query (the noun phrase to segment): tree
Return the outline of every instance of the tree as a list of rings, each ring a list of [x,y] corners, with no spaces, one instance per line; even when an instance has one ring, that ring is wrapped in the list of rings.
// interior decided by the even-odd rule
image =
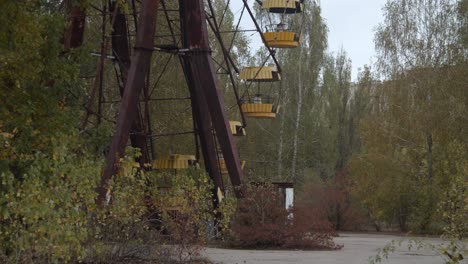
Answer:
[[[416,0],[414,1],[388,1],[384,9],[384,23],[378,26],[376,33],[376,46],[378,53],[378,68],[381,74],[389,79],[371,91],[372,98],[369,111],[359,128],[363,149],[361,153],[354,156],[351,163],[351,171],[356,180],[355,191],[365,205],[374,219],[389,222],[398,221],[400,229],[405,230],[409,228],[427,232],[433,229],[440,216],[436,213],[437,205],[444,198],[442,194],[452,180],[452,175],[457,174],[458,161],[449,158],[451,145],[461,141],[466,146],[467,141],[460,131],[466,131],[466,121],[462,114],[466,109],[467,94],[463,90],[467,80],[463,70],[466,66],[466,49],[462,48],[461,27],[467,20],[457,14],[457,2],[448,0],[428,1]]]
[[[404,72],[408,69],[434,67],[440,67],[444,65],[451,65],[461,58],[466,56],[465,51],[460,40],[460,32],[462,29],[464,18],[458,16],[457,9],[457,4],[455,0],[409,0],[407,1],[388,1],[384,8],[384,22],[377,27],[375,38],[379,69],[382,73],[389,77],[393,77]]]
[[[0,17],[2,28],[0,35],[0,50],[2,65],[0,73],[0,130],[2,130],[0,153],[0,176],[2,180],[0,187],[0,220],[1,224],[0,239],[0,255],[9,257],[17,262],[27,261],[33,258],[37,260],[64,261],[79,257],[83,252],[83,242],[90,237],[84,228],[77,230],[76,226],[87,225],[88,217],[86,210],[77,211],[77,208],[87,208],[94,203],[94,184],[99,174],[99,162],[88,154],[86,142],[78,137],[77,126],[84,83],[79,77],[79,66],[80,52],[75,50],[65,53],[61,40],[66,27],[65,18],[59,10],[58,1],[2,1],[0,8]]]

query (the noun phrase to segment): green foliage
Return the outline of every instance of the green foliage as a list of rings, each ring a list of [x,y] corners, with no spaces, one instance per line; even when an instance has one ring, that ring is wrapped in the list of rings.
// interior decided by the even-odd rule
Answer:
[[[376,45],[378,52],[378,64],[381,75],[392,78],[376,85],[370,90],[369,96],[368,111],[359,125],[361,152],[354,154],[349,164],[351,173],[355,182],[354,193],[367,209],[372,220],[377,224],[397,224],[401,231],[434,232],[440,233],[443,226],[441,215],[437,211],[437,205],[445,199],[445,194],[456,179],[455,175],[467,179],[462,169],[467,159],[466,123],[466,70],[466,54],[461,46],[460,24],[466,24],[466,18],[458,15],[455,1],[442,0],[438,1],[389,1],[384,9],[385,20],[376,30]],[[430,17],[420,14],[431,14]],[[406,21],[399,24],[395,21]]]
[[[468,203],[467,182],[458,174],[453,181],[450,188],[446,193],[445,199],[439,203],[438,209],[441,214],[445,224],[443,230],[443,243],[437,244],[431,243],[421,239],[411,239],[407,240],[403,239],[392,241],[379,250],[375,256],[369,258],[369,264],[380,263],[385,259],[388,259],[397,248],[402,247],[404,242],[406,242],[408,250],[420,250],[424,248],[432,251],[442,258],[445,264],[461,264],[468,255],[467,239],[468,235],[468,225],[466,222],[468,215]],[[466,174],[466,167],[464,173]]]
[[[454,0],[443,0],[429,1],[411,0],[405,1],[389,0],[385,6],[384,11],[384,22],[378,26],[375,37],[376,47],[378,55],[378,64],[382,73],[390,77],[394,77],[398,73],[402,73],[406,70],[419,67],[438,67],[442,65],[451,65],[466,57],[466,51],[462,44],[460,33],[466,23],[466,17],[460,17],[457,13],[458,3]],[[404,20],[406,23],[399,23]]]
[[[2,1],[1,12],[2,25],[3,29],[0,35],[0,58],[2,62],[2,67],[0,73],[0,119],[5,130],[9,132],[16,130],[15,137],[12,141],[17,155],[24,155],[33,153],[32,149],[50,151],[50,135],[60,131],[65,132],[75,125],[77,115],[70,114],[78,109],[76,108],[79,102],[75,96],[81,94],[82,84],[78,77],[77,65],[69,58],[59,56],[61,52],[60,40],[65,24],[62,15],[58,13],[52,2],[40,1],[28,1],[22,4],[15,1]]]
[[[159,252],[158,242],[160,241],[159,232],[156,230],[151,230],[151,223],[148,219],[148,198],[153,197],[148,190],[149,176],[139,169],[139,164],[134,161],[140,154],[138,149],[127,148],[126,152],[127,154],[122,160],[119,173],[112,180],[109,185],[108,202],[103,208],[96,208],[93,212],[92,218],[88,219],[90,222],[87,228],[91,231],[91,235],[88,239],[87,244],[83,245],[86,249],[84,258],[84,262],[114,263],[126,258],[138,258],[145,257],[150,258],[151,256],[143,254],[152,246],[155,252]]]
[[[427,86],[421,86],[414,80],[421,80],[430,73],[413,75],[414,71],[402,80],[384,83],[372,92],[377,98],[370,104],[371,110],[360,124],[360,132],[363,148],[362,153],[354,155],[350,163],[351,172],[356,183],[355,194],[368,208],[374,220],[390,223],[397,221],[401,229],[410,228],[415,231],[426,232],[437,229],[436,205],[443,197],[442,192],[447,189],[453,179],[452,175],[459,174],[466,159],[466,141],[461,132],[464,128],[462,120],[464,104],[454,97],[463,98],[461,89],[464,78],[461,74],[459,65],[438,71],[430,71],[431,76],[445,88],[430,91]],[[434,101],[427,102],[428,95],[432,97]],[[410,222],[410,226],[405,226]]]
[[[152,214],[157,216],[160,221],[159,225],[163,235],[166,234],[170,238],[162,242],[170,244],[170,255],[181,263],[188,261],[192,261],[199,256],[202,247],[206,245],[209,239],[214,238],[209,235],[212,228],[216,232],[215,236],[223,238],[227,233],[230,220],[234,212],[233,199],[224,199],[215,211],[213,211],[213,199],[212,184],[206,173],[198,169],[191,169],[189,170],[177,171],[176,175],[160,174],[154,174],[149,177],[149,180],[155,182],[166,182],[151,198],[151,208],[157,210]],[[211,225],[214,219],[217,225]]]
[[[63,15],[58,10],[56,1],[1,1],[0,16],[2,27],[0,34],[0,59],[2,63],[0,70],[0,128],[1,132],[0,165],[1,185],[0,189],[1,255],[5,255],[13,262],[45,261],[50,262],[66,262],[72,259],[80,259],[84,253],[83,243],[89,238],[89,230],[85,228],[94,205],[94,190],[99,173],[100,162],[89,156],[78,137],[78,133],[75,128],[79,102],[76,98],[83,88],[82,83],[78,78],[78,68],[73,56],[61,56],[62,49],[60,42],[65,26]]]
[[[211,185],[206,174],[198,170],[183,172],[171,179],[171,187],[167,189],[158,189],[157,180],[161,175],[152,173],[143,173],[133,159],[140,154],[138,150],[128,149],[119,173],[110,184],[108,205],[100,209],[95,207],[95,189],[99,179],[101,162],[94,162],[68,145],[56,143],[52,157],[41,154],[37,155],[21,181],[17,181],[11,173],[3,173],[1,189],[4,194],[0,199],[0,220],[2,224],[0,230],[1,250],[0,254],[6,263],[39,263],[43,262],[64,263],[80,261],[110,263],[127,258],[138,258],[142,257],[167,261],[174,258],[185,261],[198,256],[202,245],[206,244],[208,222],[213,218],[211,194]],[[223,204],[218,210],[225,216],[222,227],[226,227],[231,215],[225,208],[233,208]],[[73,142],[73,138],[63,138],[63,142]],[[155,226],[155,218],[162,224]],[[171,235],[167,241],[165,234]],[[164,247],[168,242],[172,246]]]
[[[458,174],[454,175],[453,179],[444,194],[444,198],[439,205],[439,212],[445,224],[443,230],[444,236],[448,239],[455,240],[459,240],[468,238],[468,224],[466,220],[468,217],[468,182],[465,177],[468,173],[468,168],[466,160],[464,163],[456,164],[459,166]],[[462,149],[458,149],[459,152]]]
[[[108,194],[108,204],[97,214],[101,217],[98,222],[102,222],[102,228],[109,229],[113,231],[118,230],[122,231],[118,233],[110,232],[101,232],[106,236],[112,234],[113,237],[108,239],[124,240],[129,238],[130,231],[128,229],[141,222],[143,216],[146,212],[145,196],[147,177],[139,168],[139,164],[133,160],[140,155],[139,150],[131,148],[127,148],[127,154],[123,159],[119,172],[112,180],[109,185]]]
[[[231,230],[231,224],[235,215],[238,204],[237,197],[229,196],[224,198],[218,208],[214,213],[222,216],[216,220],[218,220],[217,226],[214,227],[218,230],[217,237],[223,240],[227,239],[232,235]]]
[[[84,255],[84,245],[91,235],[88,225],[90,214],[94,208],[95,188],[99,174],[99,168],[102,164],[94,161],[71,147],[69,142],[73,142],[73,136],[60,138],[60,141],[52,140],[52,152],[50,156],[43,153],[36,153],[28,166],[22,169],[21,180],[15,179],[13,172],[1,172],[2,180],[0,202],[0,220],[2,224],[0,229],[1,253],[11,257],[11,262],[32,262],[32,260],[50,262],[66,262],[76,259],[81,259]]]
[[[161,209],[163,214],[163,218],[166,223],[170,233],[174,230],[182,231],[182,233],[174,233],[173,236],[178,236],[176,240],[199,238],[204,239],[203,234],[206,230],[207,221],[212,217],[211,213],[213,204],[211,203],[212,199],[211,189],[212,187],[208,176],[200,170],[190,170],[185,173],[178,173],[178,175],[172,177],[169,187],[160,190],[159,196],[155,198],[153,205],[157,208]],[[170,214],[175,211],[185,220],[179,222],[172,218]],[[183,225],[182,230],[177,227],[179,224]],[[187,235],[193,232],[193,236]],[[196,241],[187,241],[191,243]]]

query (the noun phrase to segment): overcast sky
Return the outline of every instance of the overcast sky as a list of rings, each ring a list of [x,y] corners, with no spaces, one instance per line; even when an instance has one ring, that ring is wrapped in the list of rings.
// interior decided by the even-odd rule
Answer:
[[[387,0],[321,0],[320,4],[322,8],[322,16],[325,20],[329,29],[328,35],[329,47],[329,52],[337,53],[342,48],[345,50],[352,61],[353,67],[353,80],[356,79],[358,69],[365,64],[370,64],[374,55],[374,45],[373,41],[375,28],[382,20],[382,13],[381,9]],[[242,5],[242,0],[233,0],[231,6],[232,11],[238,16]],[[242,22],[243,29],[254,28],[249,18],[245,17]],[[254,49],[260,45],[260,40],[258,36],[252,36],[252,45]],[[249,1],[250,4],[255,1]]]
[[[353,67],[353,72],[352,74],[354,81],[357,75],[357,69],[361,67],[365,64],[369,65],[374,55],[374,30],[378,23],[382,22],[382,13],[381,9],[385,4],[387,0],[321,0],[322,15],[326,22],[329,29],[328,37],[329,47],[329,51],[337,53],[342,47],[347,52],[352,61]]]

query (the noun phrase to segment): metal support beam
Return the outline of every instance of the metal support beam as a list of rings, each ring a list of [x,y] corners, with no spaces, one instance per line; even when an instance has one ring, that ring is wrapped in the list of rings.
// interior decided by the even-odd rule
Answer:
[[[82,122],[81,129],[84,130],[89,120],[91,113],[91,109],[94,102],[95,97],[101,77],[103,77],[102,71],[104,70],[104,66],[106,57],[105,55],[107,52],[110,37],[109,39],[107,36],[103,35],[103,38],[101,47],[100,58],[99,63],[95,66],[97,66],[96,73],[96,77],[94,81],[93,85],[91,89],[90,96],[88,103],[87,103],[85,115]],[[115,9],[113,13],[112,11],[111,20],[111,25],[112,27],[115,21],[116,10]]]
[[[224,193],[224,189],[221,172],[219,165],[217,151],[212,127],[211,116],[206,99],[203,94],[197,91],[197,84],[196,86],[191,72],[188,71],[190,62],[186,56],[183,60],[186,77],[188,81],[188,85],[192,99],[193,117],[195,121],[198,135],[200,139],[202,153],[206,170],[214,184],[214,196],[217,201],[216,195],[218,188]]]
[[[242,196],[241,192],[239,188],[242,182],[243,174],[237,149],[234,143],[224,105],[224,100],[219,90],[219,85],[214,67],[212,62],[209,44],[208,32],[203,0],[179,0],[180,7],[184,20],[181,19],[181,29],[186,41],[186,45],[190,50],[187,56],[186,70],[191,76],[194,88],[197,94],[201,94],[207,104],[213,126],[215,130],[230,177],[232,183],[235,188],[237,198]],[[199,104],[203,102],[196,102]]]
[[[137,115],[137,107],[140,93],[145,84],[146,75],[149,70],[154,43],[153,44],[156,27],[156,19],[159,0],[142,0],[140,14],[138,24],[138,31],[130,68],[128,74],[128,79],[126,83],[123,97],[119,109],[119,114],[114,135],[112,141],[109,152],[106,158],[106,163],[99,187],[97,188],[98,196],[96,202],[98,206],[103,206],[107,195],[109,182],[119,169],[120,158],[124,156],[131,126]]]
[[[182,57],[181,63],[191,96],[192,114],[197,130],[197,135],[200,139],[202,154],[204,158],[204,162],[205,168],[210,177],[213,181],[214,185],[213,194],[215,209],[219,203],[217,195],[218,187],[224,194],[224,189],[221,172],[219,165],[215,140],[212,127],[211,116],[206,99],[201,91],[199,90],[200,86],[196,84],[192,73],[189,69],[191,68],[190,61],[190,57],[185,55]],[[182,33],[186,30],[185,25],[186,18],[185,9],[183,8],[185,0],[180,0],[180,20]],[[188,34],[182,34],[182,46],[188,48],[189,44],[189,40],[187,38]]]
[[[124,88],[126,84],[128,76],[128,70],[131,64],[128,33],[128,26],[126,17],[117,6],[116,1],[110,0],[110,9],[112,13],[116,12],[112,33],[112,53],[116,59],[114,62],[118,64],[120,83],[124,84],[119,87],[120,96],[123,96],[124,92]],[[132,146],[141,150],[142,156],[136,160],[140,163],[141,168],[143,168],[145,163],[149,163],[150,161],[148,146],[147,142],[148,138],[146,136],[141,115],[138,114],[131,126],[130,140]],[[137,113],[141,113],[139,104],[137,104]]]
[[[62,42],[64,46],[64,53],[69,52],[73,48],[79,47],[82,44],[85,27],[85,19],[86,17],[84,8],[78,4],[77,4],[70,0],[65,0],[65,8],[67,9],[69,26],[65,32],[63,37]]]

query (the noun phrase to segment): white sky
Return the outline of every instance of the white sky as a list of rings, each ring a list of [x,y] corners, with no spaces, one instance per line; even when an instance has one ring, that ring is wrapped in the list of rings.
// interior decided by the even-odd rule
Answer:
[[[358,69],[365,64],[371,65],[371,61],[375,53],[374,44],[374,28],[383,20],[381,8],[385,5],[386,0],[321,0],[322,16],[325,20],[329,29],[328,39],[329,47],[329,51],[337,53],[343,47],[352,61],[353,69],[352,76],[355,81]]]
[[[371,65],[375,53],[373,40],[374,38],[374,30],[378,23],[382,22],[382,13],[381,9],[387,0],[319,0],[322,10],[322,17],[324,18],[329,29],[328,36],[329,52],[337,53],[342,48],[347,52],[348,56],[352,61],[353,68],[352,76],[353,80],[356,80],[358,69],[365,64]],[[239,16],[243,3],[241,0],[231,0],[231,8],[235,15]],[[245,29],[254,29],[253,24],[245,12],[241,26]],[[261,45],[261,41],[259,36],[252,36],[251,39],[252,48],[254,49]],[[252,0],[248,2],[253,4]]]

